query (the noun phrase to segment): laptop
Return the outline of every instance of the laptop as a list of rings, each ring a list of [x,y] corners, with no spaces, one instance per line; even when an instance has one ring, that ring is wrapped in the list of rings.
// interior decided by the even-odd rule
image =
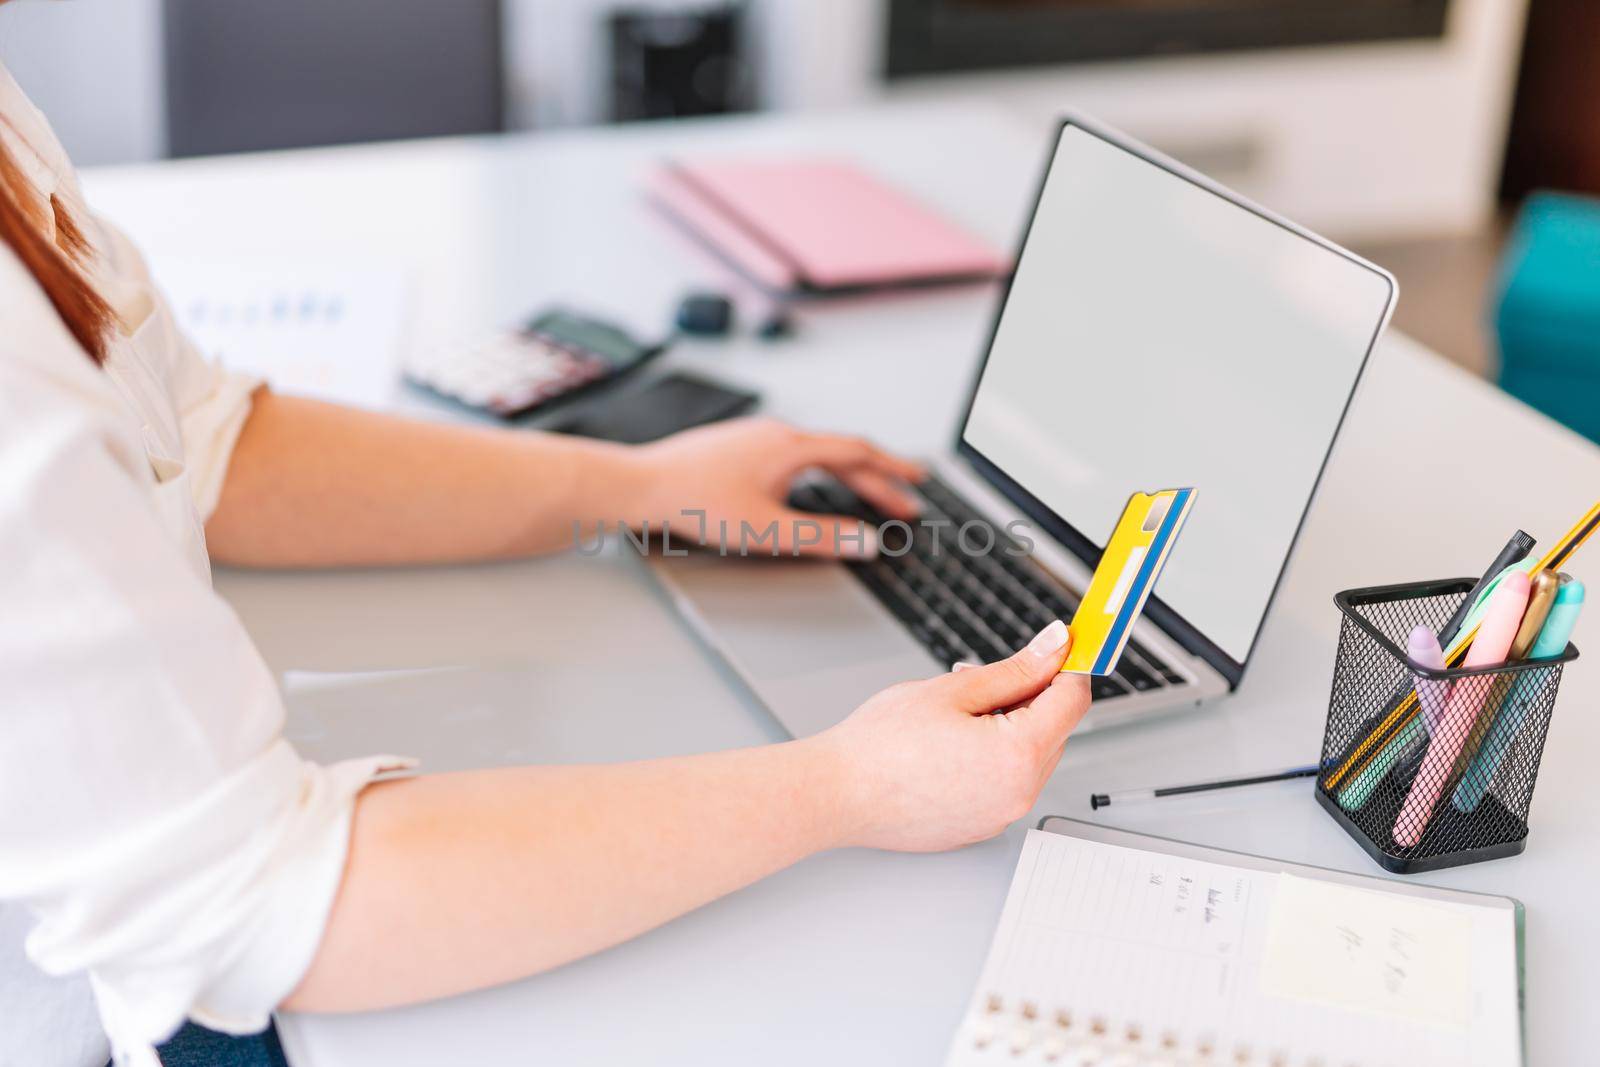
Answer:
[[[1398,287],[1390,274],[1104,125],[1072,115],[1060,122],[1032,214],[950,449],[930,459],[919,520],[891,524],[837,482],[813,477],[795,488],[794,504],[812,511],[853,515],[880,527],[881,554],[868,562],[727,559],[714,552],[651,556],[651,565],[695,628],[793,735],[818,733],[889,684],[949,670],[955,660],[990,662],[1010,654],[1055,617],[1070,620],[1118,515],[1132,492],[1192,485],[1197,501],[1115,672],[1093,680],[1094,704],[1080,731],[1190,709],[1234,691],[1241,680],[1363,368],[1393,309]]]

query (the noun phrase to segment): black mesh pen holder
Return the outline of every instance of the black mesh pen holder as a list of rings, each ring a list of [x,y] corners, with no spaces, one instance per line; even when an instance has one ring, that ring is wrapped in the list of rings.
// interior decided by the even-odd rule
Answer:
[[[1317,800],[1381,866],[1396,873],[1416,873],[1514,855],[1525,849],[1532,795],[1563,668],[1579,654],[1570,643],[1558,658],[1467,669],[1426,670],[1412,663],[1405,654],[1409,635],[1420,624],[1437,633],[1473,588],[1471,578],[1346,590],[1334,598],[1343,615],[1316,793]]]

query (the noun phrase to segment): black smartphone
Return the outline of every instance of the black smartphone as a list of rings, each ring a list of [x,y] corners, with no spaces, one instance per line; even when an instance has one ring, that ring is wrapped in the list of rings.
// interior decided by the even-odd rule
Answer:
[[[758,394],[728,387],[700,376],[684,372],[674,372],[655,381],[642,389],[606,398],[573,417],[550,427],[559,432],[630,444],[647,443],[685,429],[733,417],[749,411],[759,402]]]

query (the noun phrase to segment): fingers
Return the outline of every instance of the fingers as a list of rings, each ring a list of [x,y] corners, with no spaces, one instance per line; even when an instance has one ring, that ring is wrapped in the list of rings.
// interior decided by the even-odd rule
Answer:
[[[909,482],[916,482],[925,478],[925,470],[921,465],[885,452],[863,438],[838,435],[804,433],[800,436],[804,446],[805,463],[822,467],[841,477],[852,473],[865,471]]]
[[[954,673],[966,670],[975,669],[984,666],[982,662],[966,661],[957,661],[951,664],[951,672]],[[992,709],[997,712],[1003,712],[1011,710],[1018,705],[1014,705],[1004,708]]]
[[[863,468],[858,470],[841,472],[837,475],[843,483],[865,501],[878,510],[894,518],[909,519],[915,518],[922,510],[916,497],[905,489],[894,479],[876,470]]]
[[[851,559],[872,559],[878,555],[878,540],[876,528],[852,516],[808,513],[783,509],[777,514],[775,555]],[[761,553],[753,549],[751,555]]]
[[[989,665],[966,668],[935,680],[935,684],[954,699],[959,707],[971,714],[984,714],[1029,700],[1046,688],[1058,673],[1071,639],[1066,624],[1058,620],[1045,628],[1022,650],[1008,658]]]
[[[1051,768],[1059,760],[1062,747],[1089,708],[1091,700],[1089,678],[1083,675],[1058,673],[1045,689],[1026,706],[1008,714],[1008,718],[1022,729],[1036,746],[1036,750],[1048,754]]]

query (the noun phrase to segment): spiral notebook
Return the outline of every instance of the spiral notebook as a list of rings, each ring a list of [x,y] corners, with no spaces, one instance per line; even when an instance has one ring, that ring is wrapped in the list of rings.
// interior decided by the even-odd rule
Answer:
[[[1029,832],[981,978],[946,1061],[949,1067],[992,1065],[1228,1064],[1237,1067],[1382,1067],[1446,1063],[1460,1067],[1514,1067],[1523,1063],[1521,988],[1522,908],[1515,900],[1361,876],[1196,846],[1062,818],[1049,818]]]

